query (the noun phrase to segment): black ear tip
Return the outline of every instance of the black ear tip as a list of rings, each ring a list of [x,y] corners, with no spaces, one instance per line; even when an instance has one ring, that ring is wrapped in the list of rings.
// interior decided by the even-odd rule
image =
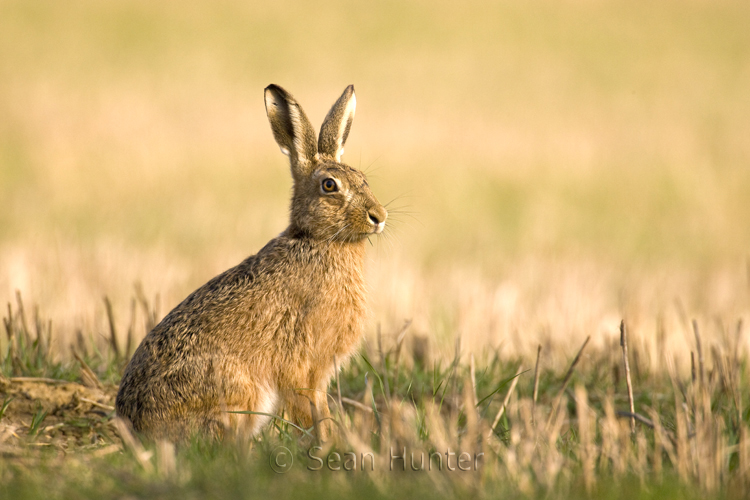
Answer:
[[[353,84],[351,84],[346,87],[345,92],[349,94],[354,93],[354,88]]]
[[[276,97],[281,97],[287,100],[290,96],[288,92],[287,92],[281,87],[275,84],[269,84],[264,90],[264,95],[271,94]]]

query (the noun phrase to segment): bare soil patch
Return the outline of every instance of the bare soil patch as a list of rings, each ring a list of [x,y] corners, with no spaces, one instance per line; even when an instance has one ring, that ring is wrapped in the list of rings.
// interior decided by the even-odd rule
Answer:
[[[18,453],[21,445],[46,447],[51,446],[65,452],[75,447],[98,447],[106,443],[112,443],[116,434],[111,421],[114,416],[114,403],[117,387],[112,385],[89,387],[73,382],[42,378],[18,377],[8,378],[0,377],[0,412],[4,406],[0,421],[0,453],[5,455]]]

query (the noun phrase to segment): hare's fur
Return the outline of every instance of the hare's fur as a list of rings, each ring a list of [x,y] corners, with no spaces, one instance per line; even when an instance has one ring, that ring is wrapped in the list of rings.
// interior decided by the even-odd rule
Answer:
[[[274,84],[265,90],[266,109],[274,136],[283,152],[289,155],[294,183],[289,227],[253,256],[207,282],[176,307],[145,337],[125,370],[116,401],[117,415],[129,421],[135,431],[157,439],[182,440],[197,431],[222,436],[231,428],[246,436],[256,433],[269,418],[255,414],[236,414],[232,410],[271,414],[285,408],[287,418],[304,428],[311,428],[315,413],[320,420],[328,417],[327,385],[334,372],[334,356],[340,363],[353,353],[361,336],[366,310],[365,286],[363,272],[366,238],[383,230],[387,212],[370,191],[364,173],[339,162],[354,114],[355,102],[353,87],[348,87],[325,118],[318,141],[308,119],[292,96]]]

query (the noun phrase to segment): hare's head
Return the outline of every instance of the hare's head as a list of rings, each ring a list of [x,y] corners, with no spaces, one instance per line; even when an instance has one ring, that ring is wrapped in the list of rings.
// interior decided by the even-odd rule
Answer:
[[[283,153],[289,156],[294,184],[291,212],[291,230],[318,239],[352,242],[360,241],[372,234],[382,233],[388,213],[371,192],[365,176],[361,171],[340,162],[355,112],[356,102],[353,86],[349,86],[333,106],[324,120],[318,140],[313,128],[301,107],[291,95],[279,86],[271,85],[265,89],[265,101],[268,118],[275,138]]]

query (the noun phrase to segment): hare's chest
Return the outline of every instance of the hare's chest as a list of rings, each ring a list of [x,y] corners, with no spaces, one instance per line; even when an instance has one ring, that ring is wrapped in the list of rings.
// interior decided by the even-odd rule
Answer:
[[[355,348],[362,334],[366,312],[366,288],[363,276],[363,245],[347,245],[320,247],[316,246],[305,246],[305,242],[295,242],[301,246],[289,255],[295,255],[297,259],[287,272],[283,274],[288,281],[283,287],[284,295],[288,297],[288,305],[295,324],[295,338],[301,339],[314,357],[348,354]]]
[[[314,305],[306,316],[307,327],[313,332],[314,343],[319,351],[327,351],[338,356],[346,355],[355,348],[362,334],[366,315],[366,300],[363,283],[349,281],[321,289],[314,301]]]

